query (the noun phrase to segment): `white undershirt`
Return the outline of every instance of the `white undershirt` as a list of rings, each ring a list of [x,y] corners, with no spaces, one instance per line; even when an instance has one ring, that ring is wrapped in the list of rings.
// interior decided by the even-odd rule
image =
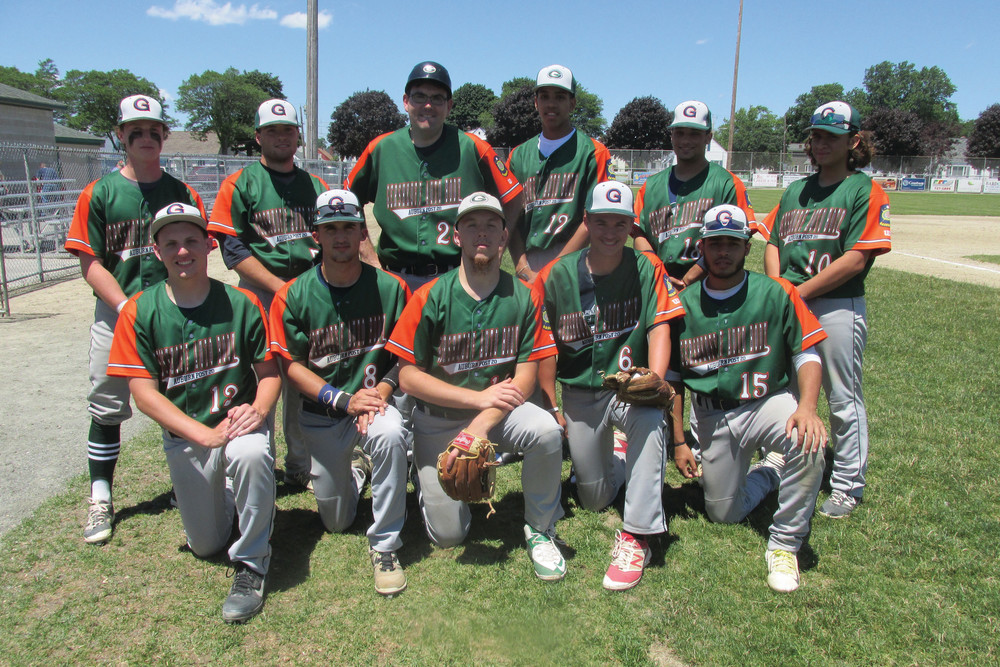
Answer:
[[[543,134],[539,134],[538,149],[543,156],[547,158],[554,152],[571,138],[572,138],[576,130],[573,128],[570,133],[558,139],[553,139],[555,140],[545,138]]]

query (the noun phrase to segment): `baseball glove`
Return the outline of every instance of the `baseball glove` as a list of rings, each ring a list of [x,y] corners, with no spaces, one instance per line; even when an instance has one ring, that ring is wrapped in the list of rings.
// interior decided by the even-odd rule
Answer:
[[[670,409],[675,392],[673,388],[653,371],[644,367],[636,367],[628,371],[621,371],[614,374],[604,376],[602,386],[606,389],[615,391],[617,399],[630,405],[651,406],[666,409]]]
[[[493,443],[463,430],[453,439],[439,456],[437,462],[437,470],[440,483],[447,495],[453,499],[465,502],[489,501],[494,492],[496,468],[497,464]],[[454,451],[458,454],[451,466],[447,468],[449,456]],[[490,516],[495,511],[490,502]]]

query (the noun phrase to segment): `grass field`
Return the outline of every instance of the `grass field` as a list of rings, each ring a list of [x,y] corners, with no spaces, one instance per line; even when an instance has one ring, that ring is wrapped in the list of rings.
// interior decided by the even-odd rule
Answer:
[[[81,476],[0,541],[0,663],[270,664],[533,665],[995,665],[1000,659],[1000,588],[995,554],[1000,528],[997,397],[1000,393],[1000,301],[995,290],[876,268],[868,278],[870,336],[866,359],[866,395],[871,424],[871,459],[866,500],[849,519],[837,523],[818,516],[802,559],[804,585],[795,594],[779,595],[768,590],[763,555],[774,497],[739,525],[714,525],[705,518],[701,490],[669,466],[663,502],[671,517],[669,534],[654,543],[655,557],[639,587],[613,595],[600,588],[620,510],[592,513],[580,509],[567,482],[563,489],[567,515],[557,526],[568,545],[569,577],[559,584],[536,581],[520,535],[522,506],[517,465],[500,469],[498,515],[485,520],[485,507],[475,506],[472,532],[464,545],[447,551],[433,547],[424,534],[415,498],[410,494],[401,560],[409,576],[409,590],[390,601],[375,595],[366,556],[370,503],[363,502],[357,524],[347,534],[324,534],[310,494],[279,491],[268,599],[263,614],[245,626],[225,626],[218,613],[229,586],[224,559],[198,560],[185,549],[179,514],[168,504],[169,479],[156,431],[125,445],[116,481],[118,519],[113,540],[104,547],[86,546],[80,537],[86,480]]]
[[[1000,195],[964,193],[935,193],[889,192],[891,213],[897,215],[947,215],[996,216],[1000,215]],[[765,215],[779,203],[783,190],[770,188],[749,189],[749,195],[758,218],[762,220]]]

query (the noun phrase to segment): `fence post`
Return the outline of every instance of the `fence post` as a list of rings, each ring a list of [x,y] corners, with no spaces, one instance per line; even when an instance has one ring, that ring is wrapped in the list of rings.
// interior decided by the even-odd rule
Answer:
[[[34,239],[35,252],[38,270],[39,282],[44,282],[44,274],[40,248],[39,229],[35,204],[31,177],[27,159],[27,150],[22,152],[26,186],[30,215],[29,229]]]
[[[10,316],[9,296],[6,272],[6,259],[3,242],[3,226],[0,221],[0,308],[0,316]]]

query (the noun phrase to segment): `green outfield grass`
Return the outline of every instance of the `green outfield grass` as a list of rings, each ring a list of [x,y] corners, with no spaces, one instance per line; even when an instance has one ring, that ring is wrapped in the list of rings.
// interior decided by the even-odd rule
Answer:
[[[897,215],[952,215],[975,216],[1000,216],[1000,195],[964,193],[935,193],[889,192],[891,213]],[[758,218],[762,220],[765,215],[779,203],[783,189],[774,189],[754,188],[749,190],[749,195]]]
[[[655,556],[641,584],[630,592],[611,594],[600,587],[620,513],[616,508],[597,514],[580,509],[569,484],[563,484],[566,515],[557,528],[568,544],[568,579],[551,585],[535,580],[523,544],[518,464],[500,469],[497,515],[487,520],[484,506],[475,506],[472,532],[466,544],[451,550],[436,549],[426,539],[414,495],[410,494],[401,560],[409,576],[409,590],[390,601],[375,595],[366,556],[370,503],[362,502],[360,518],[347,534],[324,534],[310,494],[279,491],[268,599],[263,614],[245,626],[224,626],[218,612],[230,584],[223,559],[198,560],[185,550],[179,514],[168,504],[169,480],[157,431],[125,444],[116,479],[118,520],[113,540],[102,548],[85,545],[81,539],[86,481],[82,476],[0,540],[0,664],[260,664],[543,665],[995,665],[1000,659],[1000,580],[997,575],[1000,466],[996,452],[1000,434],[995,402],[1000,392],[1000,301],[995,290],[876,268],[868,279],[871,333],[866,358],[866,393],[871,422],[871,458],[866,499],[849,519],[837,522],[817,517],[802,560],[802,588],[792,595],[776,595],[766,586],[763,555],[774,497],[739,525],[715,525],[706,520],[700,486],[683,480],[670,465],[663,500],[671,518],[669,534],[654,542]]]

